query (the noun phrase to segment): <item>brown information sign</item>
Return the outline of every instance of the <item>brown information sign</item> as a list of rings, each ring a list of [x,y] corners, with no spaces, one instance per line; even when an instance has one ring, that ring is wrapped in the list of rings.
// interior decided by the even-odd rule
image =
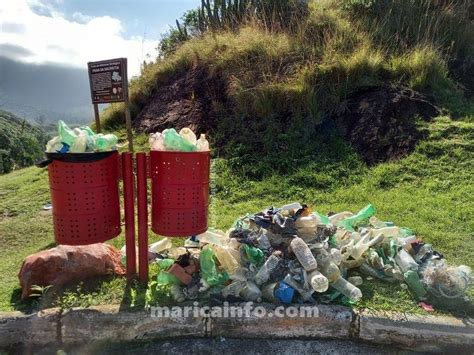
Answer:
[[[128,94],[127,63],[127,58],[119,58],[117,59],[107,60],[95,62],[88,62],[88,68],[92,100],[92,104],[109,103],[126,101]]]

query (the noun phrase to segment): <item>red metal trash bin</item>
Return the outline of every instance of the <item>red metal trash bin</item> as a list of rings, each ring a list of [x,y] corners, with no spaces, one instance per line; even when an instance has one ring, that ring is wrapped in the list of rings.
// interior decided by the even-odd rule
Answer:
[[[120,224],[119,182],[119,152],[111,152],[99,160],[93,161],[63,161],[53,159],[48,168],[51,197],[53,208],[53,216],[55,239],[58,244],[77,245],[84,245],[107,241],[119,235],[121,231]],[[73,154],[64,154],[65,159],[73,159]]]
[[[181,237],[195,235],[205,232],[208,226],[209,186],[210,152],[187,152],[151,151],[150,165],[152,184],[152,230],[158,234],[171,237]]]

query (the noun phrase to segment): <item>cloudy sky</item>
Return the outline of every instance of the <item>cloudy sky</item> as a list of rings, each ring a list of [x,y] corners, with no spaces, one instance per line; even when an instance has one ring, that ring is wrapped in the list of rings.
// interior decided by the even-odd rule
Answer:
[[[162,33],[166,32],[170,25],[188,9],[197,7],[201,0],[0,0],[0,55],[24,63],[64,65],[79,68],[85,68],[88,61],[120,57],[128,57],[130,75],[137,75],[142,61],[155,58],[157,54],[156,47]]]

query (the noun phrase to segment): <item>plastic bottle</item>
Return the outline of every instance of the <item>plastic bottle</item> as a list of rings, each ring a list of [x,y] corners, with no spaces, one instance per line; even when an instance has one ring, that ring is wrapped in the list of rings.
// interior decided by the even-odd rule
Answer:
[[[172,247],[172,243],[170,239],[166,238],[163,239],[154,243],[149,246],[149,250],[156,253],[159,253]]]
[[[371,204],[369,204],[361,210],[355,215],[347,218],[337,223],[337,225],[344,228],[349,231],[355,231],[354,229],[357,225],[365,220],[367,220],[376,213],[376,211],[375,207]]]
[[[357,301],[361,299],[362,298],[362,294],[361,290],[341,277],[339,277],[335,282],[331,283],[331,286],[344,295],[352,300]]]
[[[174,151],[191,152],[196,151],[196,146],[192,144],[178,134],[175,129],[167,129],[162,132],[164,139],[164,143],[166,150]]]
[[[179,135],[192,145],[196,145],[197,139],[196,135],[195,134],[191,129],[186,127],[187,128],[182,128],[179,133]]]
[[[314,298],[313,300],[312,295],[314,293],[313,289],[309,290],[305,290],[302,286],[300,286],[288,273],[283,280],[284,283],[290,286],[294,289],[300,294],[304,301],[310,302],[314,302]]]
[[[426,296],[427,292],[423,286],[417,272],[412,270],[410,270],[404,273],[404,279],[410,290],[414,293],[417,298],[417,299],[421,299]]]
[[[261,302],[261,295],[262,295],[261,291],[258,286],[254,283],[250,281],[247,281],[240,293],[240,296],[244,298],[245,300],[255,302]]]
[[[155,133],[152,144],[151,145],[151,150],[154,151],[164,151],[166,150],[164,142],[164,138],[162,134],[160,133]]]
[[[116,147],[118,140],[117,136],[110,134],[102,135],[104,134],[99,134],[95,136],[95,144],[96,150],[100,152],[116,150]]]
[[[61,140],[59,136],[56,136],[47,142],[46,148],[46,152],[51,153],[55,153],[60,152],[63,147],[63,143],[61,143]]]
[[[340,250],[335,248],[331,248],[330,251],[331,260],[334,264],[339,265],[341,264],[342,260],[342,256]]]
[[[407,271],[412,270],[417,271],[418,269],[418,265],[411,255],[405,250],[401,249],[394,258],[402,273],[406,273]]]
[[[78,131],[77,137],[75,141],[72,145],[69,150],[70,153],[83,153],[86,151],[87,143],[87,135],[79,129],[75,129],[74,131],[76,132]]]
[[[296,257],[302,266],[306,271],[311,271],[317,268],[317,262],[308,246],[302,239],[298,237],[294,237],[291,242],[291,247]]]
[[[197,239],[202,243],[207,243],[225,247],[229,241],[229,239],[227,235],[226,236],[224,232],[218,230],[214,231],[209,230],[197,236]]]
[[[243,244],[242,246],[245,253],[246,257],[251,264],[258,266],[262,265],[264,263],[265,259],[263,252],[263,251],[255,247],[250,246],[246,244]]]
[[[355,286],[359,286],[363,284],[363,280],[362,277],[358,276],[353,276],[348,278],[348,282],[354,285]]]
[[[240,281],[235,281],[223,288],[222,290],[222,296],[227,298],[227,297],[231,295],[237,297],[238,297],[240,293],[246,285],[246,282]]]
[[[231,274],[233,273],[239,268],[240,264],[239,262],[233,254],[230,248],[228,247],[223,247],[215,245],[213,248],[215,255],[221,266],[227,273]],[[239,253],[236,251],[237,257]]]
[[[66,144],[71,147],[74,143],[77,137],[76,133],[71,129],[68,127],[64,121],[60,120],[59,122],[58,120],[58,134],[61,140],[61,142]]]
[[[175,302],[179,303],[184,302],[186,298],[180,285],[171,285],[170,290],[171,295]]]
[[[365,233],[365,234],[357,243],[352,249],[351,254],[352,257],[356,260],[360,259],[365,252],[372,246],[383,241],[384,237],[383,234],[378,234],[375,238],[371,239],[371,233]]]
[[[210,150],[210,148],[208,140],[206,138],[205,134],[201,134],[199,139],[197,140],[196,145],[197,151],[201,152],[205,152]]]
[[[335,225],[339,222],[349,217],[354,216],[353,212],[345,211],[337,214],[335,214],[329,217],[329,222],[334,225]]]
[[[320,223],[320,220],[316,215],[312,214],[308,215],[310,216],[301,217],[297,219],[295,223],[295,227],[298,229],[303,229],[316,228],[319,223]]]
[[[263,286],[262,289],[262,298],[266,301],[272,303],[276,301],[277,300],[275,296],[275,290],[278,284],[278,283],[273,282],[275,283],[269,283]]]
[[[386,223],[380,220],[377,217],[373,216],[369,219],[370,224],[375,228],[382,228],[387,227]]]
[[[329,282],[327,278],[317,270],[312,270],[308,275],[308,279],[310,284],[314,291],[321,293],[327,291],[327,290],[329,286]]]
[[[258,286],[268,281],[269,278],[271,273],[278,265],[280,261],[280,259],[277,255],[273,254],[272,254],[261,267],[257,273],[255,277],[255,282]]]

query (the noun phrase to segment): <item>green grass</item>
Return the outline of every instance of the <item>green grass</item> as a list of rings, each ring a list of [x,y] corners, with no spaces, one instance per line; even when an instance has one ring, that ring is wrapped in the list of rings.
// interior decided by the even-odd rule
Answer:
[[[355,153],[336,138],[323,142],[315,142],[315,146],[295,157],[289,162],[275,160],[274,165],[265,157],[259,162],[248,157],[228,159],[216,158],[212,169],[213,181],[212,187],[213,193],[210,215],[210,225],[223,229],[229,228],[235,219],[247,213],[253,213],[272,205],[278,206],[291,201],[305,202],[319,212],[326,213],[347,210],[357,211],[370,202],[376,206],[378,217],[412,228],[419,237],[430,243],[453,264],[464,264],[473,267],[474,245],[472,241],[474,228],[474,186],[472,177],[474,172],[474,124],[472,117],[456,121],[441,117],[426,126],[430,136],[420,143],[414,153],[398,162],[386,163],[370,168],[363,164]],[[0,254],[0,269],[3,273],[0,288],[0,310],[27,309],[57,305],[67,308],[74,306],[88,306],[96,304],[124,303],[130,305],[132,298],[124,280],[119,278],[93,280],[79,285],[72,285],[59,296],[46,294],[39,302],[20,303],[17,275],[23,258],[30,254],[53,246],[51,215],[42,211],[42,205],[49,201],[49,196],[46,170],[27,168],[0,177],[0,240],[2,247]],[[364,296],[358,307],[411,312],[421,312],[409,294],[398,285],[388,285],[373,281],[362,285]],[[122,235],[111,242],[121,248],[124,240]],[[146,138],[140,135],[137,146],[146,147]],[[276,166],[289,163],[292,169]],[[248,178],[260,175],[264,178]],[[151,233],[153,241],[158,237]]]

